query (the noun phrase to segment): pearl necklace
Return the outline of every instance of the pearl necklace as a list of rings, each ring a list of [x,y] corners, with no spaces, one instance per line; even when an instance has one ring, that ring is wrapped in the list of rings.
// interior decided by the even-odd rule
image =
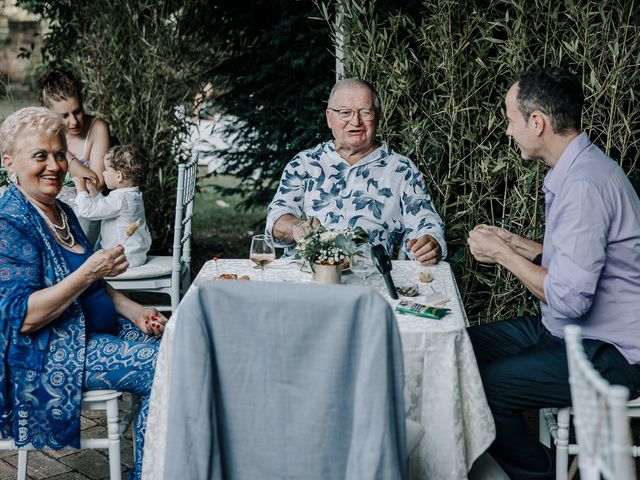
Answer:
[[[51,231],[60,243],[68,248],[72,248],[76,242],[74,237],[69,227],[68,218],[65,212],[56,205],[62,221],[62,225],[57,225],[51,221],[48,217],[37,205],[33,204],[36,209],[43,218]]]

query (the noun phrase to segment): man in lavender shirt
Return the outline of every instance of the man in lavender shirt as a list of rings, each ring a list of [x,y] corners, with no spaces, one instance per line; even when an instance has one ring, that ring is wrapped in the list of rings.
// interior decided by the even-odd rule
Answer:
[[[488,401],[496,423],[496,440],[489,451],[510,477],[516,479],[555,479],[550,451],[533,436],[523,417],[524,410],[571,405],[563,329],[568,323],[582,326],[586,353],[596,368],[609,382],[629,387],[632,398],[640,395],[640,208],[640,200],[622,169],[589,140],[579,127],[584,99],[581,85],[576,77],[559,68],[521,73],[506,94],[507,135],[519,146],[523,161],[541,160],[550,168],[544,181],[546,227],[543,245],[497,227],[478,225],[469,234],[468,243],[471,252],[479,262],[500,264],[514,274],[540,301],[541,317],[522,317],[469,328]]]

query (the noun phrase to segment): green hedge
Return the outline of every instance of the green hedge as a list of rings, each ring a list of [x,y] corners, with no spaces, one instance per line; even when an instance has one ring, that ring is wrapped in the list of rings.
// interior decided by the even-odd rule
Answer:
[[[446,223],[450,256],[471,320],[481,322],[533,311],[537,308],[520,282],[504,269],[476,263],[466,248],[467,232],[479,223],[496,224],[538,240],[542,239],[544,203],[540,188],[546,169],[538,163],[523,162],[506,137],[503,97],[515,73],[535,67],[565,65],[582,76],[587,101],[582,124],[592,139],[623,166],[638,189],[638,147],[640,140],[638,97],[640,85],[640,49],[639,6],[629,1],[598,2],[522,0],[463,0],[385,1],[340,0],[317,4],[330,26],[335,29],[334,12],[341,7],[347,75],[370,79],[379,89],[384,110],[381,133],[394,149],[414,159],[425,174],[437,206]]]

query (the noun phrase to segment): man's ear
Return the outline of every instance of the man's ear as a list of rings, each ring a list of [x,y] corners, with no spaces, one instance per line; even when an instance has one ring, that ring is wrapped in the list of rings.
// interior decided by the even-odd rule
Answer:
[[[538,136],[541,136],[545,131],[547,127],[550,127],[549,118],[541,112],[537,110],[531,113],[530,119],[536,132]]]
[[[328,127],[331,131],[332,128],[331,123],[331,111],[327,109],[325,112],[326,114],[326,118]]]

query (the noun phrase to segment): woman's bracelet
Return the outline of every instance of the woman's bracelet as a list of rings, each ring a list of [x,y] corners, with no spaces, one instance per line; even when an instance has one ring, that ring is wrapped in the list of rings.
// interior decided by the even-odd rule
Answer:
[[[71,157],[68,161],[68,166],[70,166],[72,162],[77,160],[78,159],[74,156],[76,155],[71,155]]]

